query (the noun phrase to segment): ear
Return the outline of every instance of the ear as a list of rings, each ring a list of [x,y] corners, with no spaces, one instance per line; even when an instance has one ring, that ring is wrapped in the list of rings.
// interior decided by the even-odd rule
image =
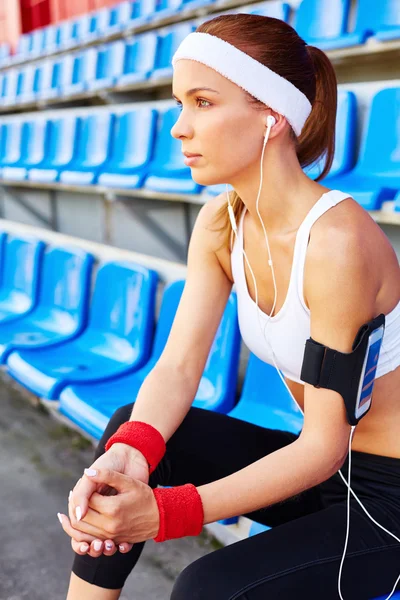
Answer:
[[[285,117],[279,113],[270,109],[266,109],[268,110],[263,111],[262,116],[264,131],[264,133],[266,129],[267,117],[271,115],[275,118],[275,123],[271,130],[270,134],[270,138],[274,137],[282,132],[285,128],[290,127]]]

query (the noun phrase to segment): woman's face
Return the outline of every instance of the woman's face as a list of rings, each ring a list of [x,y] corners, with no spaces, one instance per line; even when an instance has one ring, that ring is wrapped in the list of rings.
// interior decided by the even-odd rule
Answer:
[[[186,58],[176,62],[173,78],[173,94],[181,107],[181,114],[171,130],[171,136],[182,141],[182,152],[202,155],[190,166],[192,177],[199,185],[210,185],[235,182],[253,173],[255,168],[259,169],[259,164],[262,148],[264,130],[263,125],[264,111],[257,111],[250,105],[243,90],[217,72],[201,63]],[[193,88],[210,88],[215,91],[200,89],[188,95]]]

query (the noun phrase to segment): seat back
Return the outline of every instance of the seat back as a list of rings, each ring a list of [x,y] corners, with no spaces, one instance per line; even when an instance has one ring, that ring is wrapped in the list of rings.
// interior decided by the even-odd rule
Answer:
[[[184,158],[182,152],[182,142],[171,135],[171,130],[180,116],[180,111],[179,107],[171,107],[160,114],[156,141],[153,161],[151,167],[151,172],[156,175],[165,176],[171,168],[180,169],[183,176],[190,176],[190,168],[184,164]]]
[[[54,52],[57,48],[60,42],[60,26],[56,24],[52,24],[54,25],[49,25],[43,29],[43,49],[45,53],[49,53]]]
[[[196,26],[191,23],[183,23],[169,28],[164,32],[159,34],[159,42],[156,54],[154,71],[154,75],[156,75],[158,70],[169,68],[171,68],[172,58],[178,47],[185,37],[196,29]],[[180,4],[182,0],[178,0]]]
[[[45,38],[44,37],[44,28],[38,28],[32,32],[32,36],[30,52],[30,56],[33,57],[42,54],[44,47]]]
[[[11,104],[15,102],[18,80],[18,69],[8,69],[4,75],[3,84],[2,99],[2,103]]]
[[[2,281],[0,291],[0,297],[4,300],[5,298],[12,299],[12,304],[17,313],[34,307],[37,301],[39,274],[41,268],[45,244],[40,240],[28,237],[24,238],[8,234],[4,246],[4,255]]]
[[[62,117],[49,120],[48,133],[48,143],[45,162],[45,166],[56,168],[65,167],[73,160],[77,141],[77,124],[78,120],[75,115],[65,115]]]
[[[37,67],[37,73],[35,79],[34,86],[34,90],[37,94],[40,97],[46,94],[46,91],[50,89],[52,85],[53,71],[53,61],[49,59],[40,62]]]
[[[256,8],[249,6],[245,7],[241,12],[247,12],[253,14],[275,18],[282,20],[286,22],[288,21],[290,13],[290,5],[287,3],[280,0],[270,0],[256,6]]]
[[[382,0],[378,2],[371,0],[359,0],[357,8],[356,16],[355,31],[360,32],[366,32],[372,36],[376,31],[392,27],[396,27],[400,26],[400,6],[398,0]]]
[[[124,75],[134,73],[146,73],[150,72],[154,69],[157,45],[157,35],[153,32],[147,32],[134,37],[134,38],[127,38],[122,73]]]
[[[132,9],[132,3],[128,0],[120,3],[110,7],[107,26],[107,30],[112,29],[123,29],[128,22],[130,18]]]
[[[8,122],[3,125],[4,139],[4,151],[2,161],[2,165],[12,165],[17,163],[21,160],[22,142],[22,129],[23,121],[18,119]]]
[[[62,48],[66,48],[70,47],[76,43],[77,29],[76,25],[74,21],[70,19],[60,22],[59,39],[59,46]]]
[[[25,33],[27,34],[23,34],[19,37],[16,49],[16,54],[20,59],[27,58],[31,49],[32,37],[31,33]]]
[[[109,154],[110,147],[111,131],[114,121],[114,117],[113,113],[101,112],[100,113],[79,117],[79,133],[76,157],[73,164],[75,170],[84,170],[100,166],[106,161]]]
[[[336,38],[344,35],[347,31],[348,20],[351,0],[337,0],[333,2],[330,0],[303,0],[297,9],[295,16],[294,27],[300,36],[306,40]]]
[[[92,266],[94,259],[92,255],[78,248],[56,247],[48,247],[44,255],[40,278],[40,286],[38,304],[35,314],[36,318],[48,320],[53,319],[66,329],[80,330],[86,325],[87,319],[89,297]]]
[[[46,155],[46,142],[48,129],[47,126],[47,121],[43,118],[37,118],[33,120],[24,122],[22,126],[23,130],[22,135],[23,145],[22,143],[21,164],[25,167],[31,167],[36,166],[43,161]]]
[[[342,174],[350,170],[354,165],[355,157],[356,135],[357,109],[357,100],[355,94],[350,91],[340,90],[338,94],[337,115],[335,133],[335,152],[333,162],[330,170],[328,176],[331,177]],[[310,178],[315,179],[322,171],[324,162],[323,157],[309,167],[305,168],[305,171]]]
[[[149,163],[152,154],[155,136],[155,129],[157,118],[157,111],[148,107],[144,107],[121,113],[116,115],[111,147],[110,159],[106,165],[105,170],[115,170],[122,171],[126,169],[136,169],[143,168]]]
[[[124,61],[125,43],[122,39],[109,43],[99,47],[95,73],[95,79],[98,80],[114,77],[118,77],[122,73]]]
[[[373,175],[381,178],[390,177],[400,178],[400,137],[399,133],[400,95],[400,87],[383,89],[377,92],[372,100],[356,168],[358,172],[369,176]]]
[[[83,84],[87,83],[95,78],[96,70],[96,65],[98,53],[97,48],[87,48],[81,52],[74,54],[72,58],[72,64],[71,83],[72,85],[79,84]]]
[[[148,358],[152,341],[154,325],[155,297],[158,279],[157,273],[140,265],[126,261],[104,263],[98,271],[91,306],[89,329],[105,332],[128,343],[132,350],[132,359],[140,365]]]

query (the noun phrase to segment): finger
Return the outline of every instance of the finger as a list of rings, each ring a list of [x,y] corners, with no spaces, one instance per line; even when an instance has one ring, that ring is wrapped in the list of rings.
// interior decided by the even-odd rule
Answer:
[[[84,518],[87,512],[89,499],[97,487],[96,482],[85,476],[79,480],[74,489],[71,498],[70,502],[72,505],[72,509],[74,514],[77,521],[79,521]]]
[[[116,471],[108,469],[97,469],[91,468],[84,471],[86,479],[97,484],[106,484],[117,490],[119,493],[130,490],[136,483],[134,479]]]
[[[100,557],[103,553],[104,545],[103,541],[99,539],[95,539],[91,544],[88,553],[91,557],[96,558]]]
[[[75,529],[71,525],[69,518],[65,515],[58,513],[57,515],[62,527],[67,534],[77,542],[82,543],[86,542],[89,543],[94,540],[96,536],[92,536],[88,534]]]
[[[94,491],[89,501],[89,508],[88,513],[90,509],[98,513],[106,515],[112,514],[115,508],[118,501],[114,495],[109,495],[105,496]]]
[[[107,556],[111,556],[117,552],[117,547],[113,540],[107,539],[109,540],[105,540],[103,554]]]
[[[124,543],[120,543],[118,547],[120,553],[126,553],[128,552],[132,549],[133,545],[134,544]]]
[[[89,508],[86,515],[85,519],[78,522],[74,516],[71,520],[71,525],[73,529],[87,536],[91,536],[92,539],[97,538],[103,540],[110,538],[110,529],[107,527],[112,524],[112,520],[106,516],[99,513]]]
[[[71,538],[71,545],[74,552],[80,555],[86,555],[91,545],[86,542],[78,542]]]

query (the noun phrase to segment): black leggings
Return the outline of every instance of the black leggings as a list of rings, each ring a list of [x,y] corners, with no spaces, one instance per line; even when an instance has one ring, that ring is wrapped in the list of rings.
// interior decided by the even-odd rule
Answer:
[[[170,600],[296,600],[338,600],[337,582],[346,529],[346,486],[336,474],[324,483],[283,502],[245,515],[273,528],[264,532],[211,552],[192,563],[181,572],[174,585]],[[200,486],[229,475],[294,441],[296,436],[286,432],[267,429],[218,413],[193,407],[167,443],[166,454],[150,478],[149,485],[153,488],[159,484],[169,486],[191,483]],[[349,542],[342,574],[342,593],[344,600],[366,600],[389,593],[400,572],[400,544],[370,521],[356,501],[352,498]],[[400,459],[352,451],[351,486],[371,515],[387,529],[400,538]],[[126,579],[138,560],[144,546],[144,542],[135,544],[129,553],[97,558],[75,555],[73,571],[78,577],[103,588],[114,589],[122,588]],[[133,404],[118,409],[111,419],[96,451],[96,458],[103,453],[106,441],[121,424],[129,419]],[[347,460],[341,471],[347,477]]]

